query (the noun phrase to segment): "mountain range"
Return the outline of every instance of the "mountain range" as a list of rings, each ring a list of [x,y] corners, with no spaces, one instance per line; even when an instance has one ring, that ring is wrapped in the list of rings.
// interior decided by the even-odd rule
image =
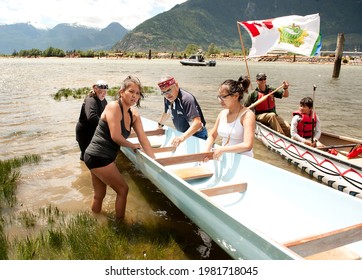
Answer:
[[[306,15],[319,13],[321,20],[321,31],[323,43],[322,50],[335,50],[338,33],[345,33],[345,50],[362,47],[362,19],[361,15],[362,5],[362,0],[336,0],[332,2],[328,0],[305,0],[301,1],[281,0],[190,0],[176,6],[167,12],[161,13],[137,26],[115,45],[115,49],[138,51],[145,51],[149,49],[156,51],[183,51],[189,43],[199,45],[206,51],[209,45],[213,44],[222,49],[241,49],[240,39],[237,26],[237,21],[261,20],[290,15]],[[243,41],[246,47],[251,46],[250,37],[241,26]]]
[[[157,15],[140,24],[130,31],[126,29],[120,24],[115,22],[110,24],[105,29],[97,29],[71,24],[60,24],[49,30],[38,29],[28,23],[20,23],[9,25],[0,25],[0,53],[9,54],[21,50],[28,50],[34,48],[43,50],[51,46],[57,48],[65,50],[116,50],[136,52],[146,52],[150,50],[159,52],[184,51],[188,44],[195,44],[207,51],[209,44],[215,44],[220,50],[241,50],[237,21],[260,20],[290,15],[305,15],[319,13],[321,20],[321,31],[323,43],[322,50],[335,50],[338,33],[344,33],[345,37],[344,50],[360,50],[362,46],[362,19],[361,15],[362,7],[362,0],[337,0],[332,3],[328,0],[306,0],[302,1],[276,0],[190,0],[177,5],[170,10]],[[251,47],[251,39],[241,26],[243,42],[246,48]]]
[[[120,24],[116,22],[113,22],[103,29],[92,28],[75,24],[68,24],[64,23],[56,25],[53,29],[39,29],[28,23],[20,23],[5,25],[0,25],[0,54],[11,54],[15,51],[35,49],[44,50],[49,47],[59,48],[65,51],[70,50],[110,50],[114,44],[123,38],[129,31]]]

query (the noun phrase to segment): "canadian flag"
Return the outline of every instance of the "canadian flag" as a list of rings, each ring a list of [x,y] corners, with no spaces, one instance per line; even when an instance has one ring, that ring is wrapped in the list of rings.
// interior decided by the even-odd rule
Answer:
[[[308,56],[314,56],[319,54],[321,47],[320,24],[320,18],[319,14],[311,14],[313,15],[302,16],[294,15],[263,20],[237,22],[247,30],[252,40],[252,46],[249,53],[249,57],[253,57],[265,55],[271,51],[278,50],[282,50],[297,54]]]

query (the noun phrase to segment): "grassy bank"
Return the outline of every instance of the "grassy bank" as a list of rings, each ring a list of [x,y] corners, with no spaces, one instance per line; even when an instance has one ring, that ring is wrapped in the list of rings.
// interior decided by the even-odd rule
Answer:
[[[56,260],[86,260],[129,259],[133,260],[146,259],[175,259],[175,256],[184,256],[182,249],[173,238],[171,233],[166,229],[151,225],[147,226],[137,223],[117,222],[109,217],[106,222],[99,222],[96,217],[87,212],[74,214],[64,213],[56,207],[50,205],[35,211],[23,211],[16,214],[5,214],[1,210],[0,225],[0,259],[7,260],[41,260],[45,259]],[[40,160],[40,156],[32,155],[0,162],[0,174],[1,178],[0,193],[0,210],[11,208],[16,204],[16,189],[17,181],[20,175],[19,169],[20,165],[36,163]],[[8,234],[12,232],[18,234]]]
[[[49,206],[38,210],[38,212],[23,212],[9,223],[21,224],[21,226],[27,230],[27,235],[13,238],[7,240],[7,256],[1,256],[9,259],[38,260],[50,259],[55,260],[114,260],[121,259],[126,260],[155,259],[173,259],[175,255],[180,255],[180,249],[176,243],[166,231],[161,235],[159,229],[150,227],[146,228],[140,224],[131,224],[115,222],[110,219],[106,224],[99,223],[96,218],[89,213],[79,213],[75,215],[68,215],[60,211],[55,207]]]

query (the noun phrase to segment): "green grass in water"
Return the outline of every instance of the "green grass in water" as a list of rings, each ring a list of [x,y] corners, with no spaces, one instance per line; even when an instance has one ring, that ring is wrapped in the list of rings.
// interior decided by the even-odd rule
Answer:
[[[91,213],[65,214],[56,207],[50,206],[35,211],[26,210],[11,216],[3,214],[0,207],[0,260],[6,260],[10,259],[17,260],[41,260],[45,259],[54,260],[115,260],[119,259],[126,260],[139,260],[144,259],[148,260],[167,259],[171,260],[184,255],[183,251],[167,229],[153,225],[150,226],[136,223],[132,224],[123,223],[108,219],[106,223],[100,223]],[[32,155],[17,159],[0,161],[0,174],[1,178],[0,193],[0,206],[6,205],[12,208],[16,201],[15,193],[17,180],[21,174],[16,170],[21,164],[39,162],[40,156]],[[21,236],[6,236],[5,231],[6,226],[20,227]]]
[[[88,93],[90,92],[91,88],[89,87],[85,87],[81,88],[75,89],[66,88],[62,88],[56,93],[52,96],[56,101],[60,101],[63,98],[67,99],[71,97],[75,99],[81,99],[85,98]],[[145,95],[148,94],[157,94],[158,91],[157,91],[155,87],[147,86],[143,86],[143,92]],[[109,96],[111,96],[115,98],[118,96],[119,88],[120,87],[113,87],[108,89],[107,94]]]
[[[17,186],[16,182],[20,175],[20,173],[17,168],[24,164],[29,163],[36,163],[40,161],[40,155],[27,155],[21,158],[15,158],[7,160],[0,160],[0,211],[6,204],[11,207],[12,207],[16,201],[15,191]]]
[[[24,164],[28,163],[36,163],[40,161],[40,155],[27,155],[20,158],[16,158],[5,160],[0,160],[0,212],[5,207],[13,207],[16,202],[16,196],[17,180],[20,175],[18,168]],[[4,227],[5,221],[3,215],[0,218],[0,259],[8,259],[8,242],[4,232]]]
[[[182,252],[177,243],[173,240],[168,232],[160,232],[160,228],[149,227],[139,224],[128,224],[109,220],[107,224],[100,224],[93,215],[87,212],[69,216],[67,216],[56,208],[49,206],[47,211],[41,210],[37,215],[37,219],[44,222],[44,219],[53,222],[45,226],[45,229],[34,235],[29,234],[22,238],[16,238],[12,242],[8,242],[8,254],[11,259],[36,260],[42,259],[63,260],[113,260],[120,259],[127,260],[174,259],[174,255],[181,256]],[[22,216],[30,217],[35,215],[27,213]]]

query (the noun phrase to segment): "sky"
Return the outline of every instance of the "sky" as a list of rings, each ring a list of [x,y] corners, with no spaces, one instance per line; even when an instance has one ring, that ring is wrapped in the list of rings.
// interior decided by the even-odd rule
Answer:
[[[185,2],[187,0],[44,0],[0,0],[0,25],[18,23],[30,23],[36,27],[41,28],[52,28],[60,23],[77,24],[103,29],[113,22],[117,22],[127,29],[132,29],[144,21],[158,14],[169,10],[177,4]]]

